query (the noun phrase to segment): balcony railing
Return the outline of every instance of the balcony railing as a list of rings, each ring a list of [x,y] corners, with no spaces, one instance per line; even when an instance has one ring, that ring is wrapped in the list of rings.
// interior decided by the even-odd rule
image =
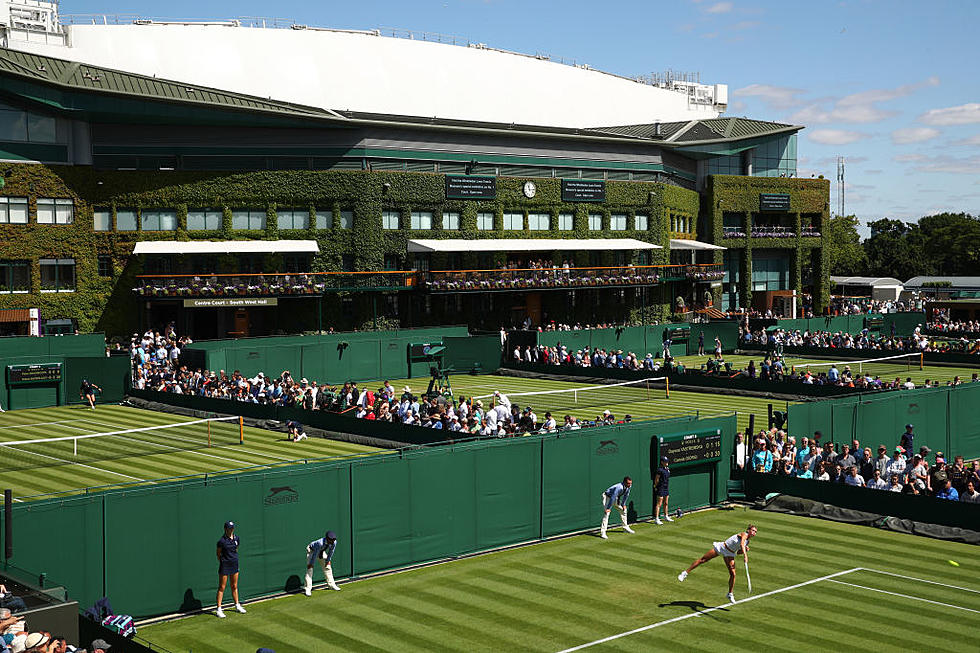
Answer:
[[[721,266],[711,265],[695,266],[673,265],[642,266],[590,267],[583,268],[554,266],[549,268],[469,270],[447,270],[431,271],[420,275],[420,287],[432,292],[503,291],[594,288],[636,287],[653,285],[664,281],[692,279],[706,280],[700,276]],[[719,279],[724,274],[719,270]]]
[[[796,237],[796,233],[795,228],[783,226],[753,225],[750,235],[754,238],[792,238]]]
[[[247,274],[158,275],[137,275],[137,285],[132,289],[136,294],[146,297],[206,297],[316,295],[333,292],[352,291],[407,290],[414,287],[416,273],[412,271],[377,271],[373,272],[342,272]]]
[[[801,235],[803,237],[821,237],[821,233],[816,227],[808,225],[802,226]]]
[[[741,227],[733,226],[723,226],[723,236],[726,238],[741,238],[746,236],[745,230]]]
[[[702,282],[718,281],[724,278],[724,271],[721,264],[701,264],[697,265],[690,265],[685,267],[685,275],[688,281]]]

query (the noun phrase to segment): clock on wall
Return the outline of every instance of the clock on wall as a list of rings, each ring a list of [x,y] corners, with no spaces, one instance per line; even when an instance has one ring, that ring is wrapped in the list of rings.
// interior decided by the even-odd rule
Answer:
[[[523,186],[523,194],[528,198],[533,198],[536,193],[536,187],[535,183],[531,181],[526,181]]]

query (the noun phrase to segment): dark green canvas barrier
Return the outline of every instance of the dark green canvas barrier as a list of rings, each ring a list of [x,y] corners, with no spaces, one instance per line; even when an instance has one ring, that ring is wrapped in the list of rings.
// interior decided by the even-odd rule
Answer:
[[[740,377],[730,378],[726,376],[710,375],[697,370],[688,370],[683,373],[669,373],[672,388],[675,383],[681,385],[755,392],[769,394],[787,394],[814,397],[834,397],[854,393],[855,389],[838,386],[823,386],[798,383],[765,381]],[[520,370],[542,375],[560,375],[564,377],[578,377],[595,379],[600,378],[622,381],[638,380],[665,375],[663,371],[632,370],[617,368],[609,368],[562,366],[506,362],[501,366],[506,369]]]
[[[118,356],[108,357],[66,357],[65,362],[65,390],[67,403],[82,403],[82,398],[78,395],[82,379],[87,379],[102,388],[102,393],[97,396],[97,401],[104,403],[116,403],[122,400],[128,389],[131,372],[131,364],[128,356],[122,357]]]
[[[456,337],[447,337],[443,339],[446,348],[444,363],[446,367],[455,369],[457,373],[469,372],[474,371],[484,373],[490,372],[500,367],[501,355],[500,337],[496,335],[486,335],[484,336]]]
[[[901,313],[892,313],[883,315],[883,326],[880,333],[886,334],[890,334],[892,325],[894,325],[894,333],[897,335],[911,335],[917,326],[924,326],[926,322],[926,317],[924,312],[903,312]]]
[[[47,356],[67,356],[94,357],[105,356],[105,348],[106,344],[104,334],[96,333],[92,334],[35,337],[31,336],[0,337],[0,360],[16,357]]]
[[[10,563],[65,582],[71,596],[85,606],[108,594],[117,610],[140,617],[212,606],[216,580],[215,546],[224,520],[235,520],[241,541],[241,595],[247,599],[282,590],[297,590],[305,567],[305,545],[331,528],[340,535],[333,563],[335,576],[344,578],[538,539],[543,536],[598,526],[601,516],[599,493],[627,474],[634,478],[630,515],[644,519],[652,513],[651,460],[657,456],[658,436],[721,429],[724,443],[721,461],[676,470],[671,480],[671,508],[690,509],[724,497],[736,425],[734,416],[701,420],[687,417],[528,437],[467,442],[353,460],[308,464],[90,494],[68,499],[13,504],[14,556]],[[37,533],[58,533],[59,537],[38,537]]]
[[[895,391],[872,395],[864,394],[790,406],[788,422],[790,431],[796,435],[811,435],[816,429],[823,433],[823,441],[848,442],[854,437],[874,449],[880,443],[890,448],[898,444],[907,423],[913,424],[915,436],[914,443],[915,448],[925,445],[936,451],[941,450],[950,456],[959,454],[968,458],[980,456],[980,384],[966,384],[958,386]]]
[[[943,500],[921,495],[905,495],[897,493],[867,489],[840,484],[766,474],[747,472],[745,479],[745,494],[752,499],[764,498],[768,493],[779,493],[818,501],[844,508],[927,523],[975,530],[980,522],[980,504]]]
[[[892,350],[864,350],[835,349],[807,346],[785,346],[783,350],[784,355],[824,358],[830,360],[841,360],[842,365],[847,363],[847,359],[866,359],[885,358],[903,353]],[[924,363],[969,365],[980,369],[980,355],[975,354],[932,352],[926,352],[922,354]],[[758,352],[760,356],[769,351],[759,346],[744,346],[740,348],[744,353]],[[918,369],[919,359],[915,356],[910,356],[908,360],[913,369]],[[906,360],[899,361],[904,364]]]
[[[64,404],[77,395],[77,382],[74,386],[66,382],[68,375],[65,364],[68,357],[89,357],[95,359],[105,359],[105,340],[103,334],[87,334],[85,335],[47,336],[42,337],[20,336],[0,338],[0,401],[5,409],[38,408]],[[62,381],[48,384],[17,385],[8,387],[6,381],[6,366],[39,363],[62,363]]]
[[[699,333],[704,332],[706,351],[713,351],[715,335],[721,339],[724,351],[733,351],[737,345],[738,327],[734,321],[719,321],[703,324],[691,324],[683,323],[634,327],[625,327],[569,331],[557,331],[541,332],[537,334],[537,344],[547,346],[564,345],[572,351],[585,348],[621,349],[625,352],[633,352],[642,358],[647,352],[659,357],[663,347],[663,337],[665,329],[682,328],[690,328],[691,333],[687,343],[675,343],[671,350],[673,356],[696,354]]]

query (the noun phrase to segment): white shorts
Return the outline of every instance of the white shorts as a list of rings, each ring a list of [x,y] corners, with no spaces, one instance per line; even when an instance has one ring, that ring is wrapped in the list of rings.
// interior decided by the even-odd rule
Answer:
[[[724,542],[714,542],[713,547],[716,553],[720,556],[728,558],[734,558],[737,553],[733,553],[726,547]]]

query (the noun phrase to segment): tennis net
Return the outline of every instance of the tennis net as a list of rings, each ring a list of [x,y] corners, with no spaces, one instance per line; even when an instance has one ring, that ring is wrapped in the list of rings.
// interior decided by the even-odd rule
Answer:
[[[86,463],[130,457],[169,453],[244,443],[244,426],[240,416],[204,419],[149,427],[72,435],[41,439],[0,441],[0,456],[4,471],[10,471]]]
[[[812,372],[818,374],[825,373],[834,365],[842,373],[848,370],[853,374],[886,377],[923,369],[923,355],[919,352],[906,353],[883,357],[862,359],[846,359],[822,362],[794,363],[791,368],[801,372],[808,369]]]
[[[507,401],[522,408],[532,407],[540,419],[545,411],[549,411],[558,419],[565,414],[570,414],[578,418],[587,418],[584,409],[593,408],[604,408],[629,413],[631,405],[638,405],[645,401],[664,397],[666,377],[656,377],[641,380],[565,389],[512,393],[497,393],[472,397],[473,400],[492,401],[496,403]]]

